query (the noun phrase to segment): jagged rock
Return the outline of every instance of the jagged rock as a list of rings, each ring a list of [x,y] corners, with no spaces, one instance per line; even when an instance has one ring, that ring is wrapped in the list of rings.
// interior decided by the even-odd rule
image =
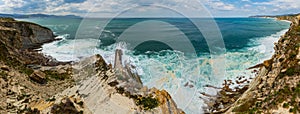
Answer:
[[[162,114],[184,114],[184,112],[180,109],[178,109],[176,104],[168,93],[168,92],[164,90],[160,91],[159,92],[157,89],[155,93],[157,98],[160,103],[160,104],[159,108],[160,107],[162,111]]]
[[[46,74],[38,70],[35,70],[30,76],[29,75],[30,79],[36,82],[41,84],[45,84],[47,80],[46,79]]]
[[[68,107],[72,106],[69,108],[76,112],[81,111],[84,113],[94,113],[98,114],[111,113],[132,113],[153,114],[151,113],[160,114],[183,114],[184,112],[178,108],[176,104],[166,90],[159,90],[155,88],[148,89],[148,87],[144,87],[141,83],[138,83],[137,77],[132,76],[131,70],[126,70],[120,62],[113,68],[106,64],[102,57],[99,55],[97,55],[86,59],[73,66],[75,74],[73,74],[78,81],[78,85],[74,87],[67,89],[60,94],[56,95],[55,105],[51,105],[40,112],[47,113],[52,111],[48,109],[51,109],[55,112],[59,111],[65,108],[57,108],[67,104],[61,102],[61,97],[65,98],[69,98]],[[121,55],[116,58],[121,59]],[[86,72],[86,69],[89,69],[89,72]],[[84,104],[78,108],[80,104]],[[81,100],[74,100],[76,99],[83,99]]]

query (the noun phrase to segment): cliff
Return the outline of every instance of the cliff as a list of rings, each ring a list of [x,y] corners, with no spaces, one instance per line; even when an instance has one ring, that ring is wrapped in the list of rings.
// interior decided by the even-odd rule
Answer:
[[[0,45],[2,45],[1,52],[2,54],[1,59],[5,62],[13,61],[7,59],[13,59],[23,64],[27,65],[31,64],[46,65],[57,65],[57,61],[54,60],[53,62],[49,61],[53,58],[46,57],[40,53],[37,53],[37,52],[33,50],[36,49],[40,48],[42,44],[54,41],[56,40],[54,35],[52,31],[48,28],[32,23],[27,22],[17,21],[12,18],[0,18]]]
[[[72,78],[70,78],[70,65],[64,65],[65,63],[58,62],[49,57],[46,57],[42,54],[37,51],[33,50],[40,47],[44,43],[50,42],[55,40],[54,36],[51,30],[47,28],[33,23],[17,21],[11,18],[0,18],[0,114],[13,113],[23,113],[29,109],[29,104],[40,99],[47,99],[52,96],[62,91],[68,87],[72,85]]]
[[[55,37],[53,33],[49,28],[43,27],[39,25],[33,23],[27,22],[17,21],[11,18],[0,18],[0,22],[1,30],[6,30],[1,32],[3,33],[1,34],[5,34],[6,37],[0,39],[4,42],[2,43],[8,44],[12,46],[17,49],[30,49],[37,48],[43,44],[49,42],[51,42],[55,40]],[[9,31],[11,32],[6,32]]]
[[[239,94],[230,94],[239,91],[230,91],[232,92],[225,91],[226,93],[221,93],[223,96],[218,98],[222,101],[223,97],[230,98],[228,99],[238,97],[226,107],[214,112],[217,113],[276,113],[286,114],[289,113],[300,113],[300,54],[300,15],[290,15],[288,16],[275,16],[279,20],[287,20],[292,22],[289,31],[279,39],[274,48],[275,52],[271,59],[267,60],[259,65],[259,70],[256,76],[249,85],[246,85],[247,89]],[[222,91],[224,92],[224,87]]]

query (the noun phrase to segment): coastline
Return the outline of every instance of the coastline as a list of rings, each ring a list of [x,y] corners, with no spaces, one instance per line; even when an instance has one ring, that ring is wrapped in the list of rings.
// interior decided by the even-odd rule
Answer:
[[[278,16],[276,20],[286,20],[292,22],[290,27],[288,31],[279,39],[274,48],[275,52],[271,58],[272,59],[267,60],[262,63],[255,66],[254,68],[259,68],[256,76],[251,83],[243,87],[248,87],[244,90],[239,92],[239,89],[232,91],[230,88],[228,91],[228,86],[225,84],[221,91],[220,95],[216,101],[224,100],[224,97],[235,98],[234,102],[228,103],[231,104],[226,107],[217,110],[213,113],[278,113],[296,113],[300,111],[299,107],[293,102],[298,102],[297,97],[300,93],[296,90],[300,89],[300,73],[299,75],[300,67],[300,45],[300,39],[298,35],[299,30],[298,30],[300,19],[300,15],[295,15],[293,16]],[[233,96],[229,94],[222,94],[222,91],[232,93],[238,93]]]
[[[53,50],[55,49],[53,48],[49,48]],[[271,47],[273,50],[273,44],[272,47]],[[263,62],[265,60],[260,61]],[[280,38],[278,37],[277,37],[275,38]],[[278,39],[275,40],[278,41]],[[272,45],[273,43],[274,42],[271,43]],[[265,51],[270,51],[268,50],[267,50]],[[272,52],[271,54],[273,54]],[[268,57],[267,59],[269,59]],[[249,72],[251,72],[250,70]],[[259,63],[259,62],[258,61],[258,63]],[[255,65],[255,64],[254,63],[254,65]],[[245,67],[245,69],[246,69],[246,68]],[[249,80],[248,79],[248,81],[249,81]]]
[[[185,114],[182,110],[178,108],[176,104],[167,91],[154,88],[149,88],[143,85],[138,75],[132,72],[132,67],[127,64],[122,66],[122,50],[116,50],[115,67],[106,63],[101,55],[95,55],[84,59],[77,63],[73,64],[56,61],[55,59],[44,55],[35,51],[39,46],[50,42],[50,40],[55,41],[55,37],[50,29],[36,24],[18,21],[11,18],[0,18],[0,92],[0,113],[84,113],[88,114],[95,113],[121,113],[125,112],[138,113],[142,113]],[[101,100],[102,104],[96,105],[98,110],[92,110],[95,105],[90,104],[97,103]],[[84,86],[95,86],[98,88],[87,88]],[[88,99],[94,99],[91,101]],[[81,83],[81,85],[76,84]]]
[[[261,77],[265,74],[265,72],[271,69],[273,65],[270,65],[274,63],[274,59],[270,59],[272,60],[268,60],[261,64],[259,73]],[[105,69],[100,71],[108,73],[112,71],[106,69],[105,67],[110,68],[111,70],[111,66],[108,65],[108,66],[102,64],[106,64],[105,62],[103,63],[103,58],[101,59],[100,57],[100,63],[101,65],[97,67],[103,68]],[[259,79],[254,79],[255,81],[251,82],[251,84],[247,87],[235,90],[235,92],[243,92],[244,94],[245,90],[247,92],[249,91],[246,89],[253,87],[252,83],[258,83],[256,82]],[[164,91],[157,91],[159,92],[158,93],[166,95],[162,97],[166,97],[167,100],[171,100],[172,99],[168,93]],[[35,80],[34,84],[35,83],[40,81],[40,77],[39,76],[32,78],[30,74],[28,74],[26,75],[30,77],[28,78],[34,81]],[[103,86],[108,85],[111,87],[115,87],[115,83],[110,82],[106,82],[101,84],[105,85]],[[281,46],[282,45],[283,45],[281,40],[283,40],[281,37],[278,42],[279,44],[275,46]],[[3,68],[4,69],[15,70],[12,68],[8,67],[1,67],[1,73]],[[128,97],[126,92],[124,93],[122,92],[118,94],[115,94],[118,96],[119,94],[123,95],[125,94],[125,97]],[[32,107],[36,106],[40,106],[44,105],[43,103],[41,104],[36,104]],[[226,87],[227,88],[223,88],[223,90],[226,89],[226,91],[231,91],[232,93],[232,90],[231,90]],[[284,39],[283,43],[284,42],[289,41],[291,40]],[[113,79],[115,75],[110,75],[112,79]],[[19,108],[22,108],[24,105],[20,106],[16,106]],[[156,91],[158,90],[152,89],[149,91]],[[50,101],[48,101],[45,103],[54,103]],[[120,92],[119,87],[119,89],[113,88]],[[185,113],[180,111],[182,110],[179,109],[178,110],[181,113]],[[280,50],[276,47],[276,51]],[[116,54],[119,53],[123,53],[121,52],[116,52]],[[122,68],[114,68],[117,69],[124,69]],[[282,72],[286,72],[288,69],[285,71],[279,71]],[[135,77],[134,80],[135,80],[139,79]],[[174,101],[172,101],[171,104],[174,104]],[[71,101],[74,103],[76,103],[76,101]],[[288,34],[283,35],[286,36],[290,34]],[[140,107],[142,109],[146,107]],[[276,54],[271,58],[275,57]],[[277,60],[280,61],[281,58]],[[175,108],[176,108],[176,104],[175,103]],[[54,101],[58,101],[56,100],[54,99]],[[242,82],[240,79],[239,82],[240,80],[242,84]],[[295,56],[298,57],[298,55]],[[129,99],[131,97],[130,95]],[[49,106],[50,107],[54,105]],[[123,54],[118,54],[121,55]],[[114,65],[117,66],[119,65]],[[123,74],[125,73],[120,73]],[[50,80],[49,83],[51,82]],[[139,82],[141,81],[136,81]],[[109,84],[114,84],[112,85]],[[242,97],[244,96],[243,94]],[[41,110],[43,109],[38,109]],[[293,28],[289,28],[291,29]],[[290,31],[292,30],[288,30]],[[26,78],[25,80],[27,80]],[[52,82],[51,84],[53,84]],[[69,98],[68,96],[67,98]],[[229,108],[231,108],[230,106]],[[166,110],[168,110],[167,108]],[[174,109],[176,110],[178,109]],[[235,109],[234,111],[236,111]],[[105,77],[105,74],[104,75]],[[43,81],[42,82],[43,84]]]

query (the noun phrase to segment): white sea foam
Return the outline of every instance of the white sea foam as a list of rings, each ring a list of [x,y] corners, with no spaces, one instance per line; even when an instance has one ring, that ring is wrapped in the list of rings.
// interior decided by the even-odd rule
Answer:
[[[283,29],[285,30],[282,30],[276,33],[266,37],[258,38],[251,39],[252,41],[251,43],[255,45],[259,45],[248,49],[250,50],[248,51],[256,51],[260,53],[264,53],[265,57],[261,58],[261,59],[260,63],[261,62],[266,59],[270,58],[274,52],[274,43],[278,41],[278,39],[288,31],[288,29]]]

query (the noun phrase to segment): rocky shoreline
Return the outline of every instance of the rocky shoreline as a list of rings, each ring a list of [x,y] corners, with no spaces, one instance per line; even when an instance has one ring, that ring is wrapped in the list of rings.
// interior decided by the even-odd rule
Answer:
[[[122,50],[116,50],[116,61],[114,66],[106,63],[100,55],[93,56],[76,63],[60,62],[50,57],[44,56],[41,52],[34,50],[39,48],[43,44],[57,40],[50,29],[33,23],[18,21],[11,18],[0,18],[0,95],[0,113],[6,113],[45,114],[51,113],[55,114],[59,113],[64,114],[80,114],[103,113],[139,113],[184,114],[182,110],[178,108],[176,104],[167,91],[154,88],[149,89],[142,84],[139,76],[131,71],[132,67],[130,64],[122,65]]]
[[[0,18],[0,104],[0,113],[54,113],[74,114],[107,113],[144,113],[181,114],[185,113],[179,109],[167,91],[154,88],[149,88],[143,85],[138,75],[131,71],[131,65],[126,64],[122,65],[122,50],[116,50],[115,65],[107,64],[100,55],[96,55],[73,64],[61,62],[57,61],[51,57],[47,57],[35,50],[39,48],[43,44],[57,40],[50,29],[32,23],[17,21],[11,18]],[[277,16],[277,20],[287,20],[292,22],[289,31],[279,39],[278,43],[275,43],[275,53],[271,59],[267,60],[260,64],[253,67],[259,69],[254,71],[256,76],[251,82],[243,77],[239,77],[234,81],[225,79],[223,88],[218,88],[208,85],[206,86],[220,90],[217,96],[211,96],[202,92],[202,95],[208,97],[206,101],[207,105],[207,113],[300,113],[300,15],[290,15],[288,16]],[[232,83],[241,84],[236,88],[229,88]]]
[[[252,68],[259,68],[255,78],[250,82],[252,83],[246,85],[242,88],[234,89],[228,88],[228,83],[225,83],[224,86],[219,93],[208,106],[208,113],[248,113],[252,114],[257,113],[262,113],[283,114],[292,113],[296,114],[300,113],[300,47],[300,16],[298,13],[297,15],[279,16],[263,16],[266,18],[275,18],[279,20],[286,20],[292,22],[289,31],[279,39],[278,43],[275,43],[275,52],[271,59],[267,60]]]

